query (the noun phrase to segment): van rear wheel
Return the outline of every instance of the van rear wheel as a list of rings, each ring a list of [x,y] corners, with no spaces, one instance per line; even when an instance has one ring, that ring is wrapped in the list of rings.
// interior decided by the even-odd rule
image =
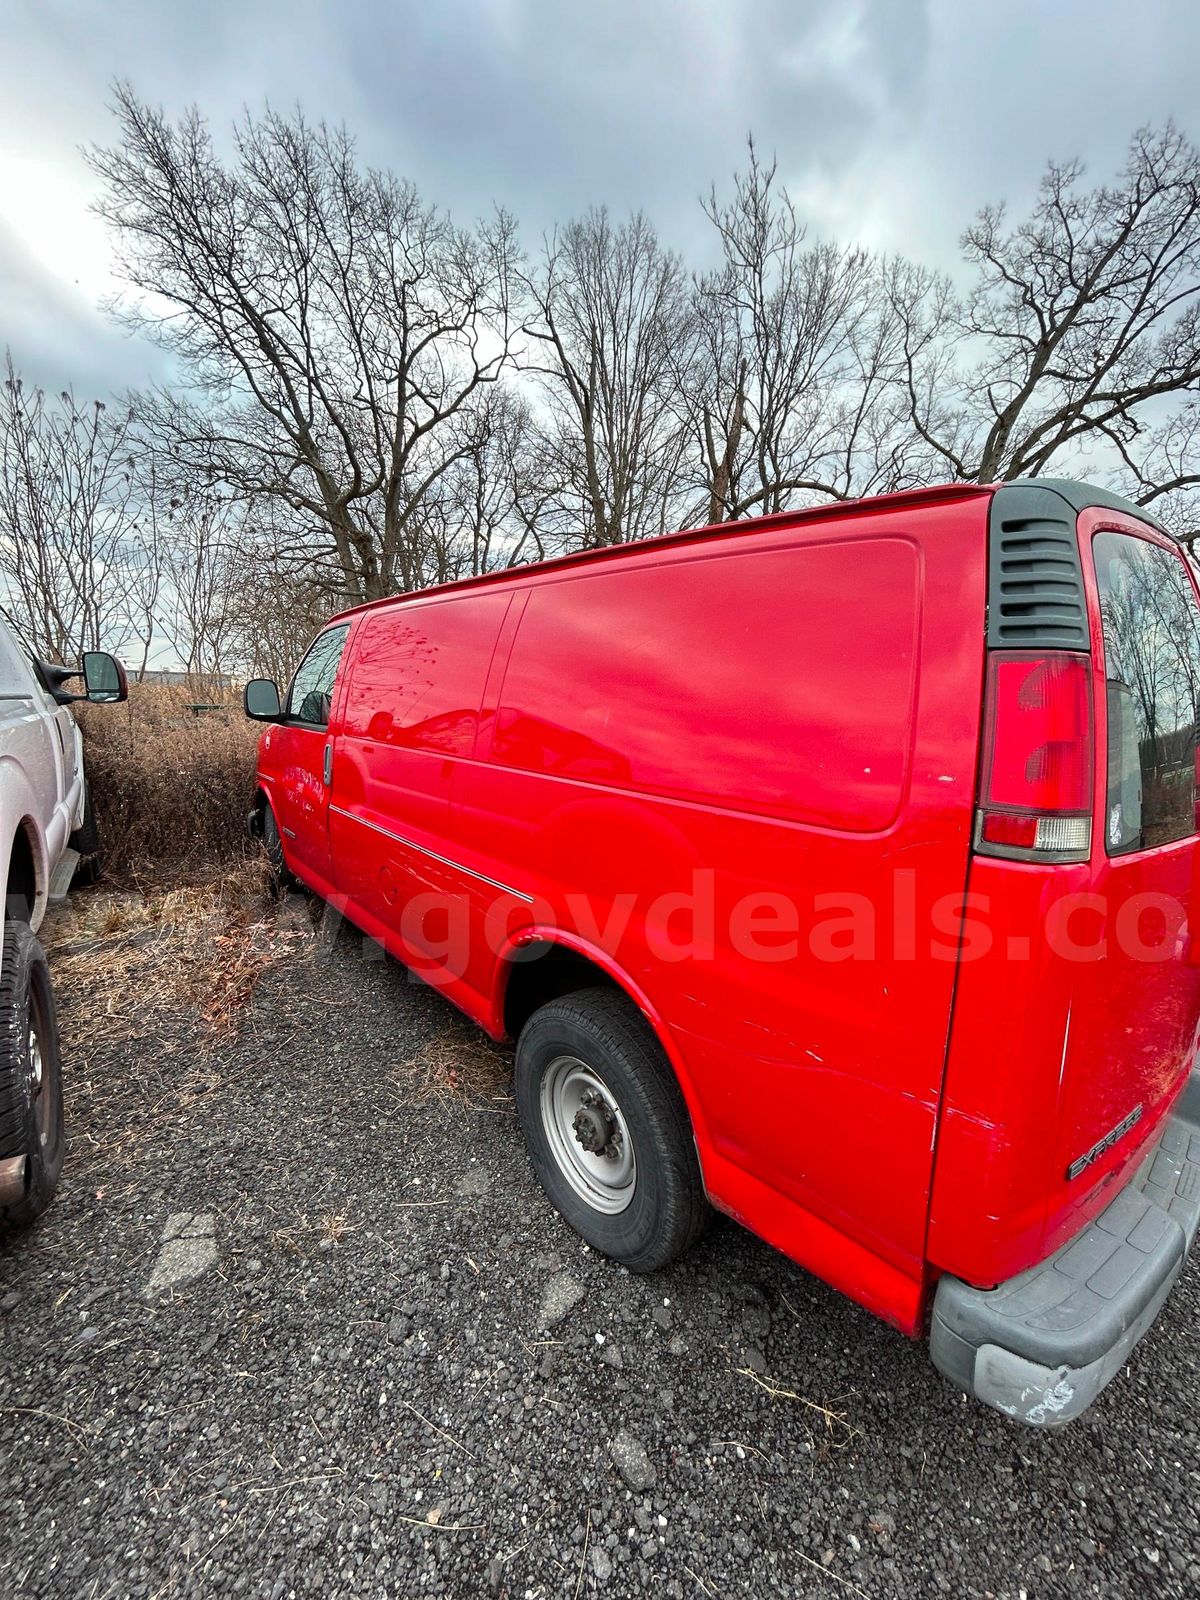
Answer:
[[[543,1006],[525,1024],[516,1050],[515,1084],[518,1115],[538,1179],[559,1212],[591,1246],[638,1272],[652,1272],[670,1263],[696,1239],[709,1217],[687,1109],[673,1071],[639,1010],[623,995],[606,989],[584,990]]]

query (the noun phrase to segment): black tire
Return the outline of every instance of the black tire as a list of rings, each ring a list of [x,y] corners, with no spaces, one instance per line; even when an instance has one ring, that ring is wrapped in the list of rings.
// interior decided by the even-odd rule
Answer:
[[[287,867],[281,837],[272,807],[269,802],[264,802],[262,809],[262,840],[275,882],[276,892],[281,894],[298,887],[298,881]]]
[[[519,1119],[538,1179],[565,1220],[594,1248],[640,1274],[668,1265],[700,1235],[711,1213],[704,1193],[689,1116],[674,1073],[645,1019],[626,995],[607,989],[589,989],[555,1000],[536,1011],[522,1030],[516,1052],[515,1089]],[[605,1129],[618,1129],[613,1106],[625,1128],[615,1148],[623,1152],[626,1133],[635,1160],[627,1202],[616,1212],[599,1209],[579,1192],[578,1182],[568,1175],[572,1152],[556,1156],[555,1113],[546,1104],[564,1070],[561,1063],[572,1058],[602,1082],[612,1101],[601,1101]]]
[[[71,833],[68,841],[70,848],[75,849],[82,856],[94,855],[100,848],[101,842],[89,785],[85,791],[85,803],[83,816],[80,826]]]
[[[98,853],[101,847],[101,840],[93,806],[91,793],[89,785],[85,792],[85,802],[83,818],[80,825],[70,836],[68,841],[69,847],[77,851],[81,857],[71,881],[76,886],[87,886],[96,883],[101,875],[101,861]]]
[[[44,952],[27,923],[10,918],[4,922],[2,964],[0,968],[0,1162],[25,1157],[23,1193],[0,1206],[0,1225],[8,1229],[29,1225],[47,1209],[58,1184],[65,1148],[61,1065],[54,995]],[[40,1060],[40,1083],[36,1081],[35,1060]]]

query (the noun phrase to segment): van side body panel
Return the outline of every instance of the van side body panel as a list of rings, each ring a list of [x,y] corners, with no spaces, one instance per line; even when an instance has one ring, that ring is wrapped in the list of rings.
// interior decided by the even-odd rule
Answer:
[[[690,1103],[704,1177],[713,1201],[846,1292],[912,1333],[920,1323],[928,1192],[966,874],[982,673],[985,496],[915,510],[862,510],[831,525],[756,531],[753,538],[724,538],[527,581],[524,609],[506,671],[490,675],[476,759],[460,763],[445,852],[478,876],[533,897],[502,907],[510,941],[554,927],[576,947],[602,952],[635,994],[645,994]]]
[[[714,1203],[908,1334],[922,1327],[932,1164],[960,942],[978,754],[988,491],[969,487],[720,529],[386,602],[352,612],[328,730],[333,769],[327,808],[331,881],[301,865],[301,875],[347,917],[499,1038],[510,955],[522,944],[550,936],[588,955],[639,1001],[676,1069],[690,1109],[704,1178]]]
[[[978,752],[988,491],[969,487],[721,529],[373,605],[353,613],[329,722],[333,774],[327,805],[332,881],[302,875],[354,922],[499,1037],[510,954],[524,942],[550,936],[588,954],[643,1005],[680,1077],[710,1198],[749,1227],[909,1334],[920,1330],[927,1280],[925,1246],[933,1155],[961,932]]]

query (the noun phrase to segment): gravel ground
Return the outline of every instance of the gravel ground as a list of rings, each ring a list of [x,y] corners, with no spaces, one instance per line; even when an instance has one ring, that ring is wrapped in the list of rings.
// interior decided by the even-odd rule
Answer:
[[[735,1596],[1195,1594],[1200,1590],[1200,1345],[1194,1265],[1133,1361],[1090,1415],[1058,1436],[1022,1431],[956,1395],[914,1346],[722,1218],[672,1271],[640,1280],[589,1252],[550,1209],[530,1176],[498,1052],[486,1051],[444,1002],[348,932],[322,940],[292,897],[289,953],[265,974],[234,1041],[206,1046],[198,1019],[182,1010],[109,1045],[94,1013],[122,1005],[102,984],[62,997],[72,1151],[53,1213],[0,1255],[0,1460],[0,1594],[18,1596]]]

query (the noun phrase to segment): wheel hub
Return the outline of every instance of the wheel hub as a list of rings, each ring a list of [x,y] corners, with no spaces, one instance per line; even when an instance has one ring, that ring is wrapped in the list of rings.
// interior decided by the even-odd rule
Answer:
[[[551,1158],[575,1194],[594,1210],[611,1217],[625,1210],[633,1201],[636,1179],[636,1152],[620,1102],[596,1069],[574,1055],[564,1054],[554,1058],[545,1069],[539,1096],[542,1123]]]
[[[619,1154],[620,1133],[613,1112],[598,1092],[590,1091],[585,1095],[573,1119],[572,1126],[577,1141],[584,1150],[590,1153],[616,1159]]]

